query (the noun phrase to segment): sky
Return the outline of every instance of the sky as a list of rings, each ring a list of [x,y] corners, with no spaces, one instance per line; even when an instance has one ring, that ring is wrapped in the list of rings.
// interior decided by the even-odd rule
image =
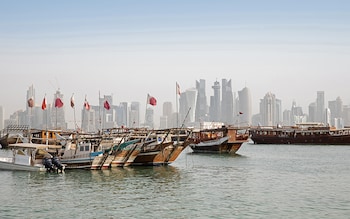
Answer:
[[[112,0],[102,1],[80,0],[71,1],[17,0],[0,0],[0,73],[1,77],[0,96],[0,105],[5,109],[5,118],[17,110],[26,108],[26,92],[32,84],[36,92],[36,104],[40,105],[45,94],[52,103],[54,93],[58,88],[64,95],[64,100],[68,112],[70,96],[74,93],[76,105],[83,104],[85,96],[92,105],[97,105],[99,95],[113,95],[113,103],[137,101],[141,102],[141,109],[146,107],[147,94],[154,96],[158,102],[154,109],[157,118],[162,112],[162,104],[166,101],[176,102],[175,83],[179,84],[182,91],[195,87],[196,80],[206,79],[208,104],[213,91],[211,87],[216,80],[231,79],[234,93],[247,87],[251,90],[253,109],[253,113],[258,113],[260,100],[269,92],[274,93],[282,102],[283,109],[290,109],[293,101],[307,113],[307,106],[316,100],[317,91],[325,91],[326,101],[334,100],[339,96],[345,105],[350,105],[350,2],[345,0],[324,1],[320,0],[276,0],[184,1],[158,1]],[[73,113],[66,112],[66,121],[72,121]]]

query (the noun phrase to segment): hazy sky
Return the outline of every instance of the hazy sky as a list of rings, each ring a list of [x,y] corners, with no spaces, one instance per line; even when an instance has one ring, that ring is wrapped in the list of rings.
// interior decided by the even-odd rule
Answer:
[[[158,105],[153,108],[158,115],[162,112],[162,102],[169,101],[175,102],[175,83],[178,82],[182,90],[194,87],[196,80],[206,79],[208,101],[213,92],[211,88],[215,80],[232,79],[234,92],[240,90],[246,86],[251,89],[253,101],[253,114],[258,112],[259,102],[267,92],[273,92],[282,102],[283,109],[290,108],[293,100],[306,111],[308,104],[315,101],[318,89],[325,91],[326,102],[340,96],[345,104],[350,104],[350,1],[326,1],[314,0],[306,1],[279,0],[181,1],[132,1],[91,1],[87,0],[61,1],[0,0],[0,61],[1,83],[0,105],[4,106],[6,118],[16,110],[26,108],[26,90],[33,84],[36,90],[36,104],[40,105],[45,93],[51,103],[55,91],[59,88],[64,95],[66,111],[70,111],[68,102],[73,92],[78,107],[83,105],[85,94],[91,104],[97,105],[99,92],[103,95],[113,95],[114,104],[124,101],[140,101],[144,110],[148,93],[157,98]],[[72,120],[71,114],[67,113],[67,120]]]

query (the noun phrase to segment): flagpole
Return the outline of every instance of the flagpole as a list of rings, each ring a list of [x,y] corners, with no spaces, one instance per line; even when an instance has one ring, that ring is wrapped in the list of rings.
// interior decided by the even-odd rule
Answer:
[[[85,115],[86,111],[86,106],[85,105],[87,101],[86,97],[88,96],[85,95],[84,105],[83,109],[82,124],[82,129],[83,127],[83,123],[85,123],[85,118],[83,118],[87,115]],[[87,129],[88,131],[88,123],[86,123]]]
[[[149,99],[148,101],[149,97],[149,94],[147,94],[146,102],[145,115],[144,122],[144,126],[146,126],[146,122],[147,110],[147,106]]]
[[[45,114],[46,125],[45,132],[46,130],[45,134],[45,137],[46,145],[48,145],[48,115],[46,109],[46,92],[45,95],[42,101],[41,107]]]
[[[55,107],[56,113],[56,131],[58,128],[57,125],[58,127],[57,116],[57,107]]]
[[[102,128],[103,128],[102,124],[101,109],[101,104],[100,91],[99,92],[99,116],[100,128],[101,134],[102,132]]]
[[[73,92],[71,99],[71,106],[73,107],[74,119],[74,124],[76,131],[78,127],[76,121],[76,116],[75,105],[73,104],[76,104],[72,101],[74,101],[73,98],[74,94]]]
[[[179,117],[178,102],[178,84],[176,81],[176,106],[177,120],[177,128],[179,128]]]

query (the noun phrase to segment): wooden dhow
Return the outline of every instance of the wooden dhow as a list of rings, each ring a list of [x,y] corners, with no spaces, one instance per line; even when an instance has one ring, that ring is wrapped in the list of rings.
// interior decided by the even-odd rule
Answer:
[[[287,126],[265,127],[253,127],[249,129],[250,137],[255,144],[291,144],[314,145],[350,145],[350,129],[348,128],[337,129],[333,127],[325,126],[323,124],[315,123],[301,123],[294,126]]]
[[[243,143],[248,141],[249,134],[247,128],[243,128],[231,126],[222,126],[215,128],[209,128],[194,130],[192,136],[194,143],[190,144],[190,148],[192,149],[194,153],[230,153],[232,154],[237,152],[240,148]]]

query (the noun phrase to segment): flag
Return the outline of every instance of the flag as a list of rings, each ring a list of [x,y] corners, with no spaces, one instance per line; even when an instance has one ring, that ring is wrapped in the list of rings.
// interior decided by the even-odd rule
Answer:
[[[157,100],[152,96],[151,97],[148,93],[147,100],[147,104],[149,104],[153,106],[155,106],[157,104]]]
[[[84,106],[86,110],[90,110],[90,105],[85,97]]]
[[[55,106],[56,108],[60,108],[63,107],[63,103],[61,99],[58,97],[57,97],[55,101]]]
[[[110,110],[110,105],[108,101],[106,99],[104,102],[104,107],[106,110]]]
[[[74,99],[74,93],[71,97],[70,102],[71,107],[74,108],[75,104]]]
[[[45,110],[47,106],[46,95],[43,99],[41,108],[43,109],[41,110]]]
[[[179,96],[181,94],[180,87],[178,83],[176,81],[176,92]]]
[[[30,97],[27,102],[28,102],[28,107],[32,108],[33,106],[34,108],[34,101],[33,97]]]

